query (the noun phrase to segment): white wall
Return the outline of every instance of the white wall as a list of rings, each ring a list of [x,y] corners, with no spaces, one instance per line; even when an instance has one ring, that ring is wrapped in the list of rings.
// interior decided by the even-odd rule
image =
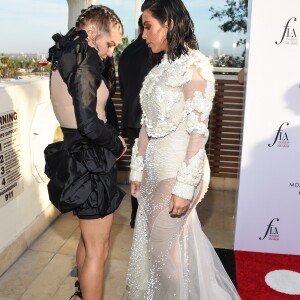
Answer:
[[[300,254],[300,235],[297,230],[300,226],[300,94],[300,11],[299,0],[286,1],[282,0],[275,1],[271,0],[257,1],[253,0],[250,24],[250,41],[247,81],[241,166],[235,242],[235,250],[289,254]]]
[[[0,115],[5,112],[14,110],[18,112],[20,147],[20,172],[23,183],[23,188],[20,195],[7,202],[3,203],[0,209],[0,218],[1,222],[0,231],[0,253],[8,246],[16,240],[38,217],[50,204],[48,197],[46,183],[46,179],[43,174],[43,150],[45,146],[53,141],[54,133],[57,123],[52,110],[49,98],[49,79],[37,77],[32,78],[0,83]]]

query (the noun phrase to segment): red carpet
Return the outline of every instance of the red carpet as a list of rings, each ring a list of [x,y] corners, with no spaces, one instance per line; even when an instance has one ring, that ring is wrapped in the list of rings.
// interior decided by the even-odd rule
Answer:
[[[300,290],[300,286],[298,285],[300,277],[300,256],[294,255],[288,255],[252,252],[240,251],[235,251],[236,276],[238,291],[242,300],[286,300],[284,299],[291,300],[300,299],[300,294],[298,291],[296,296],[277,291],[268,286],[265,280],[265,277],[269,272],[277,270],[288,270],[295,275],[298,281],[296,281],[297,286],[295,286],[295,282],[293,282],[295,290]],[[285,276],[275,282],[282,286],[287,282],[289,285],[289,277]]]

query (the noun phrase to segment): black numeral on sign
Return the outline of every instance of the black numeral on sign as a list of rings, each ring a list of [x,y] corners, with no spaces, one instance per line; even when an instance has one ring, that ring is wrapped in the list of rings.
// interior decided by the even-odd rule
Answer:
[[[7,201],[13,197],[13,191],[8,192],[10,193],[5,194],[5,200]]]

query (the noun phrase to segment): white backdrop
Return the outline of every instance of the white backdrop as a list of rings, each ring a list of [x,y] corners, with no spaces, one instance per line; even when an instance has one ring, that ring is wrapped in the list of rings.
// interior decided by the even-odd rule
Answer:
[[[300,0],[266,0],[262,1],[253,0],[251,12],[249,48],[244,127],[240,178],[235,239],[235,250],[290,254],[300,254],[300,98]]]

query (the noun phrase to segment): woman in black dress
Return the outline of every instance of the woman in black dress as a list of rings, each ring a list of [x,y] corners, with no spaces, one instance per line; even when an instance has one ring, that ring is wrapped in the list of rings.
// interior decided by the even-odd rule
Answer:
[[[111,9],[101,5],[92,5],[87,9],[83,10],[76,23],[75,27],[64,36],[57,34],[52,37],[57,44],[48,50],[52,65],[50,89],[53,108],[63,132],[64,138],[56,157],[45,150],[46,166],[50,179],[48,186],[50,200],[54,202],[58,199],[63,199],[56,205],[62,212],[72,210],[71,205],[76,202],[73,212],[78,218],[81,231],[81,237],[77,248],[76,259],[80,289],[74,295],[74,299],[95,300],[102,299],[104,268],[105,262],[108,255],[109,237],[113,219],[113,212],[119,205],[124,195],[123,191],[118,188],[116,182],[116,160],[124,154],[126,147],[124,140],[114,128],[106,124],[105,107],[106,101],[109,95],[109,90],[102,74],[104,67],[103,61],[108,57],[112,56],[114,48],[121,40],[123,33],[123,27],[119,18]],[[67,208],[61,206],[66,202]]]

